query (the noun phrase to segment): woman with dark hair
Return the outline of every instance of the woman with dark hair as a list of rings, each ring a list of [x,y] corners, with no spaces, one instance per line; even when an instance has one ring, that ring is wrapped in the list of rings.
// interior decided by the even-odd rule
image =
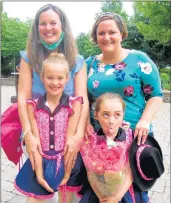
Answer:
[[[155,114],[162,104],[162,94],[161,83],[158,69],[154,63],[144,52],[135,50],[126,49],[122,47],[122,42],[128,35],[127,27],[120,15],[108,12],[100,15],[95,22],[91,34],[92,39],[98,46],[101,49],[102,53],[98,55],[89,57],[86,61],[88,77],[88,87],[89,99],[91,110],[91,124],[97,129],[99,124],[94,120],[93,111],[93,103],[97,97],[106,92],[112,92],[117,93],[122,96],[126,104],[126,110],[124,120],[130,123],[131,127],[134,131],[134,135],[138,137],[138,144],[144,143],[148,134],[152,132],[151,122]],[[87,129],[87,134],[93,128],[90,125]]]
[[[94,23],[91,35],[92,39],[96,45],[100,48],[102,53],[98,55],[92,56],[86,59],[88,78],[88,92],[90,107],[90,117],[86,132],[87,135],[91,135],[94,131],[97,132],[101,129],[99,122],[94,117],[94,105],[96,98],[103,94],[103,93],[110,92],[119,94],[123,99],[126,105],[124,120],[130,123],[130,127],[133,131],[134,137],[137,137],[137,145],[143,144],[148,136],[153,136],[153,131],[151,123],[154,116],[162,104],[162,94],[161,83],[158,70],[154,63],[146,54],[141,51],[126,49],[122,46],[122,42],[128,35],[127,27],[121,16],[115,13],[107,12],[99,16]],[[83,196],[80,203],[98,203],[99,201],[97,197],[91,188],[87,180],[87,181],[84,185],[81,192]],[[147,203],[148,199],[146,193],[141,191],[136,184],[133,183],[133,187],[135,194],[135,201],[138,203]],[[125,191],[125,194],[120,202],[129,203],[133,203],[131,196],[129,191]],[[106,201],[106,203],[113,202],[112,201]]]
[[[32,133],[27,111],[26,107],[26,103],[27,99],[31,98],[35,99],[45,94],[45,89],[42,82],[40,78],[40,73],[42,68],[42,64],[45,59],[53,52],[62,53],[65,57],[69,64],[70,71],[69,76],[70,78],[66,85],[64,92],[71,96],[82,96],[84,103],[82,106],[81,115],[77,128],[76,134],[72,138],[67,140],[65,146],[65,163],[66,165],[72,162],[74,163],[76,159],[77,153],[79,150],[81,141],[84,136],[85,129],[88,113],[87,84],[87,79],[86,68],[84,63],[84,59],[78,55],[75,41],[71,32],[70,25],[67,17],[63,11],[58,7],[54,5],[48,4],[38,10],[35,18],[33,22],[32,26],[28,40],[27,47],[27,51],[21,53],[22,60],[21,58],[20,68],[18,88],[18,103],[19,115],[22,127],[23,132],[21,137],[24,142],[26,146],[26,150],[30,159],[32,165],[33,171],[39,163],[37,153],[41,153],[41,149],[40,144],[36,137]],[[40,181],[40,183],[43,186],[48,190],[48,188],[44,180]]]

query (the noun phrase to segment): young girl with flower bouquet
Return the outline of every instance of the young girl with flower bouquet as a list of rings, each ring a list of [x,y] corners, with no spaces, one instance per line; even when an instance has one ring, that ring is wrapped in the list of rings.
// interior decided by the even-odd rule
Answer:
[[[34,171],[32,169],[30,160],[27,159],[17,176],[15,182],[15,188],[28,197],[28,202],[33,203],[44,202],[43,200],[51,198],[54,194],[54,192],[58,190],[59,186],[66,184],[70,176],[71,170],[75,161],[76,160],[71,160],[68,168],[66,169],[64,162],[64,147],[65,143],[69,137],[74,135],[75,133],[80,116],[82,97],[73,97],[69,96],[63,92],[66,84],[69,78],[69,65],[63,54],[52,53],[44,62],[43,64],[41,76],[44,86],[46,90],[46,94],[35,100],[31,99],[27,100],[27,107],[31,128],[26,132],[32,131],[32,132],[40,146],[42,154],[36,155],[41,157],[41,162],[40,167],[36,167]],[[40,181],[45,181],[46,187],[48,191],[42,186]],[[62,200],[66,201],[66,197]]]
[[[93,133],[83,144],[81,149],[81,153],[85,166],[87,173],[87,178],[84,182],[82,189],[80,192],[82,196],[80,203],[124,203],[148,203],[149,199],[146,193],[139,190],[137,186],[133,183],[133,179],[131,171],[129,164],[128,154],[131,142],[132,142],[133,138],[132,130],[129,127],[129,123],[123,121],[124,112],[125,108],[125,104],[122,98],[118,94],[110,93],[106,93],[97,98],[95,105],[95,118],[100,123],[101,129],[97,133]]]

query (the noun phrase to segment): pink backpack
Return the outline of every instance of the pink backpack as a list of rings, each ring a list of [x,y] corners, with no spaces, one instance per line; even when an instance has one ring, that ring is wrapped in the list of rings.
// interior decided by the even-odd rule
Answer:
[[[14,103],[2,114],[1,119],[1,145],[6,155],[10,161],[17,165],[23,152],[22,151],[20,139],[20,134],[21,136],[22,129],[18,113],[18,104],[16,103]]]

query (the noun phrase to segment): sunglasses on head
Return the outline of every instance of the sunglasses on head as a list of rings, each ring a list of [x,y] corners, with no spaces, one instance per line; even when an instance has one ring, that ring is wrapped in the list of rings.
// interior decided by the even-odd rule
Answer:
[[[111,12],[106,12],[104,13],[103,13],[97,17],[96,22],[102,18],[103,17],[116,17],[120,19],[119,15],[116,14]]]

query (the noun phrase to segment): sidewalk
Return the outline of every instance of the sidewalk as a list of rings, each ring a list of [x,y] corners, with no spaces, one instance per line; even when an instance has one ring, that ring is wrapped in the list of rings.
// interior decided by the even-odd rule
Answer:
[[[168,103],[163,103],[162,107],[156,115],[153,123],[154,125],[154,134],[156,139],[157,139],[161,146],[163,153],[164,159],[165,171],[161,178],[157,180],[156,184],[153,187],[149,192],[149,195],[151,199],[151,203],[170,203],[170,104]],[[1,203],[25,203],[26,198],[14,189],[13,183],[16,175],[18,171],[18,167],[16,167],[13,163],[8,161],[2,149],[1,151]],[[10,97],[14,95],[15,95],[15,88],[12,86],[1,86],[1,113],[3,113],[10,104]]]

